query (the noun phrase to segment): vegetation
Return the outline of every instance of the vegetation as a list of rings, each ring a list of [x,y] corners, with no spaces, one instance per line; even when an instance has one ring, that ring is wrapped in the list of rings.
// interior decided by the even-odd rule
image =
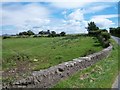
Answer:
[[[21,36],[22,35],[26,35],[30,36],[31,35],[35,35],[33,34],[35,33],[30,30],[29,29],[26,33],[26,31],[18,33],[20,34],[17,34]]]
[[[41,36],[54,37],[61,36],[65,36],[67,34],[64,32],[60,32],[62,33],[58,34],[54,31],[49,32],[51,31],[49,30],[45,31],[40,31],[38,34]],[[30,30],[29,30],[26,32],[27,31],[21,32],[17,35],[22,36],[28,36],[35,35],[32,37],[40,37],[36,35],[35,34],[35,33]],[[4,39],[5,39],[5,38],[4,37]]]
[[[31,72],[34,70],[38,70],[47,68],[58,64],[67,61],[71,60],[75,58],[88,55],[99,51],[106,47],[108,47],[110,42],[109,39],[110,39],[110,35],[107,31],[106,29],[101,30],[96,26],[94,22],[89,22],[88,25],[87,30],[88,28],[88,34],[79,35],[66,35],[66,33],[65,32],[57,33],[54,31],[46,30],[48,31],[41,31],[37,34],[36,34],[30,30],[22,32],[21,32],[16,36],[4,36],[3,38],[3,42],[2,46],[3,48],[2,52],[3,56],[3,64],[2,62],[4,72],[3,75],[3,82],[11,82],[15,80],[15,79],[19,79],[26,76]],[[114,48],[110,57],[105,60],[98,62],[97,65],[94,65],[87,69],[72,76],[67,80],[61,82],[54,87],[84,87],[110,87],[110,83],[105,86],[103,85],[105,84],[100,84],[101,80],[105,79],[108,73],[113,73],[108,76],[109,77],[113,80],[113,75],[116,75],[116,67],[113,68],[111,67],[115,66],[117,60],[118,59],[114,57],[117,55],[117,47],[114,42]],[[78,80],[80,79],[82,74],[86,76],[86,72],[88,77],[84,79],[86,80]],[[112,68],[112,69],[114,71],[108,70],[108,68],[106,67]],[[109,82],[111,80],[105,80],[105,83]],[[89,82],[95,82],[94,85],[93,85]],[[116,59],[115,63],[113,59]],[[100,77],[98,79],[98,77],[100,73]],[[15,37],[16,38],[11,38],[11,37]],[[35,38],[30,38],[30,37],[34,37]],[[36,37],[40,37],[41,38],[36,38]],[[6,39],[6,38],[10,38],[11,39]],[[116,30],[110,32],[112,32],[112,33]],[[24,37],[24,39],[22,38],[20,37]],[[111,60],[106,60],[109,59]]]
[[[104,48],[108,47],[110,42],[109,43],[110,35],[107,30],[103,29],[105,30],[100,30],[95,24],[94,22],[90,22],[89,24],[88,22],[88,28],[87,26],[88,32],[88,33],[90,36],[94,36],[98,38],[99,41]]]
[[[10,38],[10,36],[3,36],[3,40],[4,39]]]
[[[29,30],[28,31],[24,31],[19,33],[20,34],[12,35],[7,36],[9,35],[3,35],[3,39],[12,38],[26,38],[31,37],[35,38],[40,37],[56,37],[65,36],[66,34],[63,30],[61,33],[57,33],[54,31],[49,32],[51,31],[49,30],[45,31],[41,31],[37,34],[36,35],[33,31]]]
[[[104,58],[104,59],[89,67],[84,70],[78,72],[64,80],[62,80],[57,84],[53,87],[56,88],[111,88],[114,81],[118,74],[118,51],[120,51],[120,46],[118,46],[111,38],[111,41],[113,45],[113,49],[110,55],[108,56],[110,57]]]
[[[50,34],[50,30],[46,30],[48,31],[40,31],[38,34],[42,35],[47,34],[49,35]]]
[[[120,27],[116,27],[118,28],[110,28],[110,31],[111,35],[115,36],[120,37]]]
[[[91,35],[95,35],[94,32],[98,30],[99,30],[99,26],[98,28],[94,22],[90,22],[89,24],[88,22],[88,27],[85,28],[88,30],[88,34]]]
[[[65,36],[67,34],[65,32],[61,32],[60,35],[61,36]]]
[[[85,37],[85,38],[81,36],[82,37],[68,36],[65,37],[47,38],[23,38],[25,39],[19,38],[15,38],[7,39],[3,40],[3,70],[5,67],[7,68],[11,66],[14,61],[14,60],[16,57],[14,56],[19,56],[17,57],[24,55],[24,56],[28,56],[31,61],[32,61],[37,58],[40,63],[42,60],[46,60],[49,62],[44,62],[40,64],[52,63],[52,64],[57,62],[58,63],[63,61],[59,60],[56,60],[55,56],[61,56],[63,57],[62,60],[69,60],[73,58],[79,57],[79,56],[84,54],[85,52],[89,50],[93,50],[98,51],[102,49],[102,47],[96,47],[94,46],[100,43],[96,42],[98,43],[94,43],[94,39],[91,38],[93,37]],[[69,55],[69,52],[73,53],[73,56]],[[42,68],[44,68],[44,64],[43,66],[39,66]],[[8,67],[7,64],[7,63],[9,63]],[[45,54],[47,53],[48,55]],[[64,55],[63,53],[64,51]],[[81,53],[82,52],[84,53]],[[46,65],[45,66],[46,68]]]
[[[104,48],[108,47],[110,45],[109,42],[110,44],[109,38],[110,40],[110,34],[107,32],[102,31],[102,32],[99,33],[97,37],[101,44]]]
[[[19,77],[22,77],[27,75],[28,73],[34,70],[38,70],[47,68],[51,66],[56,65],[63,62],[71,60],[78,57],[83,56],[96,52],[100,51],[102,48],[99,44],[99,42],[95,42],[95,38],[86,36],[87,37],[83,36],[69,35],[65,37],[45,38],[44,37],[38,38],[15,38],[5,39],[4,38],[2,48],[3,46],[2,54],[3,52],[3,64],[2,62],[4,72],[3,75],[3,82],[8,82],[15,79],[19,79]],[[26,73],[27,71],[27,74]]]

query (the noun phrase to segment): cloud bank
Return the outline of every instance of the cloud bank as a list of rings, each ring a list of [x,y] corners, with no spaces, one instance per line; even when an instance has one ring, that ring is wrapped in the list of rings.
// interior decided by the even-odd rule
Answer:
[[[68,3],[68,0],[64,0],[62,3],[60,0],[56,1],[52,0],[53,1],[49,0],[42,2],[33,2],[36,0],[31,0],[31,2],[26,2],[24,3],[22,2],[23,0],[13,0],[16,1],[21,1],[21,2],[16,2],[12,3],[8,2],[4,3],[8,0],[4,0],[4,2],[2,5],[2,8],[0,8],[1,17],[3,21],[0,23],[3,30],[3,33],[10,33],[14,34],[19,32],[22,31],[28,30],[30,29],[36,32],[37,33],[41,30],[48,30],[46,29],[54,30],[59,33],[59,32],[64,31],[69,34],[72,33],[87,33],[87,30],[84,28],[87,27],[87,22],[93,21],[101,28],[108,28],[111,26],[115,26],[116,23],[111,20],[112,18],[116,18],[118,17],[117,14],[104,14],[104,11],[101,15],[97,15],[95,14],[101,12],[104,10],[112,7],[113,5],[113,4],[109,2],[115,2],[115,0],[106,0],[107,3],[103,4],[98,2],[104,2],[105,0],[91,0],[89,1],[85,0],[81,2],[81,0],[76,0],[78,1],[72,0]],[[87,18],[86,15],[90,15],[88,20]],[[116,0],[117,3],[118,0]]]

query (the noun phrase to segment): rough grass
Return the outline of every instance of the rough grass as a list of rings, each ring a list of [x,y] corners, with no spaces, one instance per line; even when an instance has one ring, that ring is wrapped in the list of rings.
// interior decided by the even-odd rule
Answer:
[[[14,66],[16,66],[16,61],[27,61],[34,64],[35,65],[34,68],[37,67],[36,69],[40,69],[47,68],[54,65],[58,64],[62,62],[68,61],[74,58],[80,57],[81,56],[85,56],[87,54],[96,52],[101,50],[103,48],[100,46],[94,46],[100,43],[95,43],[95,40],[91,37],[79,37],[74,39],[63,37],[65,38],[59,38],[55,37],[57,38],[17,38],[7,39],[3,40],[2,48],[3,60],[3,71],[5,68],[5,70]]]
[[[2,48],[2,52],[3,56],[2,61],[3,61],[2,66],[4,72],[3,75],[6,78],[6,77],[8,78],[4,80],[4,78],[3,77],[3,81],[10,82],[8,81],[14,80],[15,76],[18,79],[27,75],[28,75],[28,72],[30,72],[34,70],[38,70],[47,68],[60,63],[71,60],[78,57],[83,56],[96,52],[100,51],[102,48],[95,38],[91,37],[86,37],[82,36],[76,37],[67,36],[65,37],[61,37],[49,38],[45,37],[37,38],[13,38],[3,39]],[[25,73],[26,71],[27,73],[27,74]],[[12,78],[9,77],[13,76],[12,77]]]
[[[58,84],[53,87],[56,88],[111,88],[113,83],[115,79],[118,74],[118,49],[120,52],[120,46],[118,46],[112,39],[111,41],[113,45],[114,46],[112,51],[110,55],[108,56],[110,57],[105,58],[102,60],[98,62],[94,65],[93,65],[82,71],[77,72],[77,73],[70,77],[65,80],[61,80]]]

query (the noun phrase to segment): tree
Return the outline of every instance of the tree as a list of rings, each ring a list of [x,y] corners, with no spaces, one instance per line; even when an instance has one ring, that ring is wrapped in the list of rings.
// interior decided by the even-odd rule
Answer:
[[[55,31],[51,31],[51,32],[50,36],[55,37],[56,36],[56,32]]]
[[[47,34],[50,34],[50,30],[47,30]]]
[[[116,27],[118,28],[109,28],[110,32],[111,35],[115,36],[120,37],[120,27]]]
[[[20,32],[19,35],[28,35],[28,34],[25,30],[24,32]]]
[[[87,29],[89,34],[93,33],[95,31],[99,30],[99,29],[94,22],[90,22],[89,24],[88,22],[88,26]]]
[[[61,36],[65,36],[66,33],[65,32],[61,32],[60,35]]]
[[[39,34],[43,35],[44,33],[44,31],[40,31]]]
[[[17,34],[21,36],[22,34],[22,32],[19,32],[21,33]]]
[[[34,35],[34,33],[30,30],[27,31],[27,35],[31,36],[29,35]]]
[[[103,32],[109,32],[105,29],[100,29],[102,33]]]

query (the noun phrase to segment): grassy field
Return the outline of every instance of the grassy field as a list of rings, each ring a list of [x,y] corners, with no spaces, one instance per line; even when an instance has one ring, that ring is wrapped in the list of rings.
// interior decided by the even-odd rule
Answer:
[[[73,37],[68,36],[64,37],[60,37],[50,38],[45,37],[37,38],[13,38],[3,39],[2,46],[2,52],[3,56],[2,61],[3,61],[2,66],[4,72],[3,75],[5,77],[10,77],[7,79],[11,80],[9,79],[13,80],[13,79],[15,75],[18,80],[20,75],[21,77],[28,75],[24,73],[27,72],[27,73],[31,71],[36,70],[44,69],[63,62],[71,60],[78,57],[88,55],[88,54],[100,51],[102,48],[95,38],[91,37],[82,37],[84,36],[77,37]],[[23,76],[22,74],[23,72],[24,74]],[[9,78],[12,76],[13,78]]]
[[[114,46],[112,51],[109,57],[108,57],[104,59],[99,62],[98,62],[94,65],[82,71],[78,72],[72,76],[68,78],[65,80],[61,80],[58,84],[53,87],[56,88],[111,88],[113,83],[115,79],[118,74],[118,49],[120,52],[120,46],[118,46],[112,39],[111,41],[113,45]]]

